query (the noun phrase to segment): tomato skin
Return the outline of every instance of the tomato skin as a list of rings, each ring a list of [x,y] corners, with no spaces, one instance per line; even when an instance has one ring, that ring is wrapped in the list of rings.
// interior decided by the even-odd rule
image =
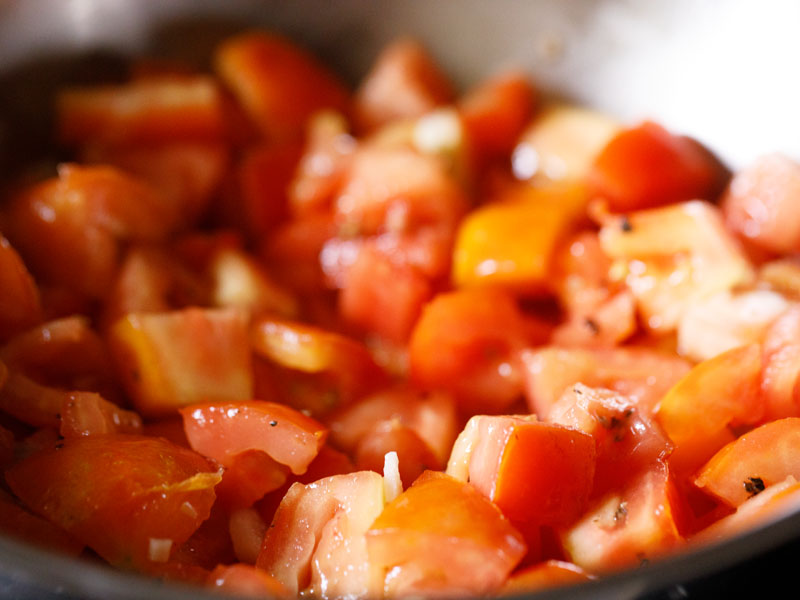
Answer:
[[[0,340],[4,340],[21,331],[38,323],[42,318],[42,309],[39,291],[30,273],[19,255],[6,238],[0,234]]]
[[[142,420],[140,416],[132,411],[125,410],[106,400],[98,394],[89,392],[71,392],[64,401],[60,413],[60,433],[66,440],[75,437],[116,433],[138,434],[142,432]]]
[[[718,451],[701,469],[694,484],[704,489],[731,506],[737,507],[742,505],[747,499],[759,493],[766,487],[782,482],[789,476],[797,478],[800,474],[798,455],[800,451],[800,418],[792,417],[769,422],[744,434]]]
[[[726,172],[718,161],[696,141],[688,137],[674,135],[654,122],[645,122],[638,126],[622,131],[611,140],[596,158],[588,179],[592,194],[606,199],[612,212],[623,212],[697,199],[713,200],[721,190]]]
[[[722,209],[728,227],[753,246],[771,253],[783,254],[797,251],[800,246],[800,229],[797,224],[796,198],[800,191],[800,163],[780,154],[774,154],[761,157],[735,174],[722,200]]]
[[[253,400],[236,402],[195,404],[180,409],[187,438],[194,450],[217,461],[224,466],[231,466],[236,456],[245,451],[254,450],[263,451],[276,461],[287,466],[296,474],[303,473],[322,447],[327,436],[327,429],[318,422],[287,406],[266,401]]]
[[[423,594],[443,593],[465,595],[483,594],[498,589],[525,553],[526,548],[521,536],[503,516],[499,509],[472,486],[442,473],[427,471],[405,492],[388,504],[367,533],[367,540],[373,589],[380,594],[392,597],[414,593]]]
[[[83,548],[83,544],[74,539],[62,529],[49,521],[30,513],[19,505],[11,495],[2,490],[0,494],[0,530],[3,534],[15,537],[40,547],[53,550],[68,556],[78,557]]]
[[[33,455],[7,470],[6,479],[13,492],[31,509],[59,525],[114,565],[143,569],[150,565],[150,539],[171,540],[173,548],[186,540],[208,516],[215,497],[213,489],[221,477],[206,459],[195,453],[158,439],[116,434],[112,435],[83,437],[64,441],[63,445]]]
[[[270,140],[279,141],[296,140],[302,137],[307,119],[320,109],[330,108],[346,112],[349,104],[349,95],[343,84],[320,64],[311,54],[279,35],[262,32],[252,32],[230,37],[217,48],[213,59],[216,71],[235,96],[250,118]]]
[[[354,118],[360,130],[369,131],[396,120],[415,118],[423,115],[437,106],[448,103],[454,97],[450,84],[423,47],[411,39],[402,38],[385,47],[362,82],[354,97]]]
[[[513,523],[534,523],[550,526],[563,526],[575,520],[583,511],[589,498],[595,471],[596,445],[591,436],[580,431],[548,423],[538,422],[529,418],[478,416],[472,418],[456,442],[448,466],[448,474],[467,480],[488,498],[492,500]]]
[[[763,422],[789,417],[800,416],[800,389],[797,384],[800,379],[800,307],[793,306],[775,320],[767,330],[763,337],[762,369],[760,385],[764,406]]]
[[[517,594],[529,593],[533,591],[562,585],[577,584],[595,579],[583,569],[572,563],[555,560],[549,560],[515,572],[502,588],[502,594]]]

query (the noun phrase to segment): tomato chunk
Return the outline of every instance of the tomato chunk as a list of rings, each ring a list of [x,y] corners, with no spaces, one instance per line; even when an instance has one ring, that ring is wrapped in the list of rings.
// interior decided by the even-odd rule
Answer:
[[[366,533],[373,589],[380,596],[399,597],[415,594],[430,594],[443,593],[465,595],[485,594],[498,589],[525,553],[526,548],[521,536],[503,516],[499,509],[472,486],[442,473],[427,471],[413,485],[387,506]]]
[[[287,406],[275,403],[257,400],[247,401],[190,405],[180,410],[188,440],[194,450],[217,461],[224,466],[229,466],[236,455],[249,450],[261,450],[278,462],[287,466],[296,474],[303,473],[322,447],[327,436],[327,429],[318,422]]]
[[[233,309],[206,309],[190,308],[184,310],[150,314],[134,313],[123,318],[113,325],[109,333],[109,340],[121,378],[137,410],[144,416],[163,416],[171,414],[178,408],[203,401],[237,401],[252,398],[253,380],[245,319],[241,313]]]
[[[15,334],[36,324],[42,319],[42,309],[39,291],[30,273],[19,255],[4,236],[0,235],[0,340],[4,340]]]
[[[119,433],[137,434],[142,432],[142,419],[137,413],[123,409],[108,401],[98,394],[89,392],[73,392],[64,400],[60,413],[60,433],[66,440],[73,437]]]
[[[725,171],[711,153],[691,138],[674,135],[654,122],[646,122],[636,127],[624,130],[614,137],[596,158],[588,179],[593,194],[607,199],[612,210],[621,212],[696,199],[714,200],[724,184]]]
[[[773,322],[764,334],[762,359],[761,390],[764,406],[763,422],[782,418],[800,416],[800,388],[797,383],[800,376],[800,306],[793,306]]]
[[[175,446],[165,440],[116,434],[103,436],[80,437],[29,457],[6,471],[6,479],[13,492],[30,508],[63,528],[114,565],[141,569],[168,557],[170,551],[186,540],[208,516],[215,497],[213,489],[221,478],[205,458],[189,450]]]
[[[275,578],[251,565],[239,563],[230,565],[218,565],[209,576],[208,585],[216,590],[226,593],[230,593],[239,596],[261,598],[267,597],[272,598],[286,598],[291,597],[284,585]]]
[[[583,569],[572,563],[555,560],[549,560],[514,573],[502,588],[503,594],[521,594],[562,585],[575,584],[592,580],[592,576]]]

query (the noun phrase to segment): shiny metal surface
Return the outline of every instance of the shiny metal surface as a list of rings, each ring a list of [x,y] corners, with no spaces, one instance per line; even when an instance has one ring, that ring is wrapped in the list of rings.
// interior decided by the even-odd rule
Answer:
[[[667,2],[620,0],[431,0],[308,0],[292,2],[261,0],[0,0],[0,167],[19,155],[35,154],[46,143],[48,94],[63,81],[85,80],[102,54],[104,70],[113,73],[118,64],[107,56],[151,52],[203,62],[217,38],[240,28],[261,25],[278,29],[310,46],[352,81],[358,79],[382,45],[398,34],[409,33],[421,39],[462,86],[504,65],[524,66],[544,89],[631,121],[652,117],[673,129],[699,137],[735,167],[765,152],[780,150],[800,159],[800,80],[798,76],[800,3],[794,0],[674,0]],[[148,599],[217,597],[58,557],[0,538],[0,593],[11,597]],[[800,536],[800,518],[792,518],[745,537],[569,591],[569,598],[631,598],[717,571]],[[567,597],[558,589],[541,597]]]

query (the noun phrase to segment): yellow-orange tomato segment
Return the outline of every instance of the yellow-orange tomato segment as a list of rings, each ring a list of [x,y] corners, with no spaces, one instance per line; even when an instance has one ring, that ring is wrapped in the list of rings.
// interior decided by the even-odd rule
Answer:
[[[13,492],[31,509],[57,524],[112,564],[130,568],[146,568],[148,564],[165,561],[172,550],[185,541],[208,516],[215,497],[213,489],[221,477],[207,460],[198,454],[160,439],[121,435],[77,437],[29,457],[6,471],[6,479]]]
[[[499,509],[472,486],[441,473],[425,472],[407,491],[387,505],[366,534],[373,588],[381,597],[399,597],[414,593],[420,594],[449,593],[464,595],[482,594],[498,590],[525,552],[526,548],[521,536],[503,516]]]
[[[756,343],[731,350],[697,365],[668,392],[658,406],[657,419],[676,447],[670,460],[672,466],[681,473],[691,474],[723,446],[735,438],[728,427],[756,423],[761,418],[762,410],[759,389],[759,379],[761,371],[761,347]]]
[[[217,461],[224,466],[230,465],[236,455],[248,450],[261,450],[278,462],[287,466],[296,474],[303,473],[322,447],[327,436],[327,429],[315,420],[287,406],[267,401],[252,400],[235,402],[206,403],[187,406],[181,409],[187,439],[194,450]]]
[[[748,499],[791,476],[797,479],[800,475],[800,418],[787,418],[770,422],[746,433],[717,452],[701,470],[695,480],[695,484],[732,506],[739,507]]]
[[[473,211],[464,219],[459,228],[453,256],[453,281],[458,286],[470,286],[478,284],[495,284],[528,291],[546,289],[557,244],[578,218],[587,201],[584,189],[577,185],[562,185],[542,189],[524,185],[520,185],[497,200]]]
[[[191,308],[167,313],[133,313],[117,321],[109,331],[109,340],[120,377],[137,410],[144,416],[163,416],[173,414],[178,408],[204,401],[234,401],[251,399],[253,389],[253,380],[246,319],[241,313],[233,309],[210,309]]]

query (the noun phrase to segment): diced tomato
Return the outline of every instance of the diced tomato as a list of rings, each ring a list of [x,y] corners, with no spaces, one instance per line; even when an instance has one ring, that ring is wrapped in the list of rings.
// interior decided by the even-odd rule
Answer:
[[[606,145],[621,130],[621,125],[609,116],[586,108],[562,104],[554,104],[543,109],[534,119],[522,134],[512,156],[513,170],[518,179],[529,180],[536,184],[558,181],[583,181],[589,173],[596,158]]]
[[[182,544],[171,554],[166,564],[183,565],[187,567],[192,566],[207,570],[213,569],[220,563],[228,564],[235,560],[232,543],[228,531],[228,513],[217,501],[212,507],[209,517],[201,523],[200,527]],[[188,574],[193,578],[194,569],[187,569]],[[218,490],[221,482],[215,488],[215,494]],[[184,576],[178,579],[186,580]]]
[[[348,132],[348,124],[341,114],[330,111],[322,111],[311,118],[308,125],[306,146],[302,157],[298,165],[289,189],[289,202],[290,212],[296,216],[327,210],[341,183],[358,143]]]
[[[470,146],[478,155],[478,165],[482,164],[488,159],[509,155],[525,126],[529,122],[537,101],[538,93],[525,74],[517,72],[507,72],[489,78],[468,92],[459,102],[459,111],[463,120]]]
[[[35,427],[50,427],[57,429],[60,423],[59,416],[63,403],[69,399],[69,392],[52,387],[40,384],[18,371],[9,371],[4,385],[0,390],[0,409],[19,420]]]
[[[46,520],[27,511],[16,502],[13,497],[4,491],[0,491],[0,530],[3,534],[12,536],[28,543],[47,549],[53,550],[69,556],[79,556],[84,546],[58,526]]]
[[[369,395],[358,402],[335,413],[326,419],[331,431],[331,441],[339,447],[349,452],[354,452],[362,439],[378,424],[385,421],[396,421],[414,431],[433,452],[440,464],[445,464],[457,435],[457,418],[455,404],[451,396],[441,393],[424,394],[406,387],[395,387]]]
[[[247,564],[238,563],[230,565],[218,565],[209,576],[208,585],[218,591],[244,597],[265,598],[287,598],[291,597],[286,587],[275,578],[262,570]]]
[[[384,374],[374,362],[365,346],[352,338],[305,324],[268,317],[263,317],[254,322],[251,328],[251,342],[256,353],[283,367],[307,373],[329,375],[334,383],[333,391],[338,397],[338,401],[332,404],[347,404],[357,397],[372,390],[384,381]]]
[[[430,595],[443,593],[467,596],[486,594],[497,590],[525,553],[525,545],[521,536],[503,516],[499,509],[472,486],[441,473],[427,471],[413,485],[386,507],[367,532],[367,540],[373,591],[381,596],[398,597],[414,594]]]
[[[684,541],[678,530],[685,510],[677,493],[673,479],[665,465],[660,464],[641,475],[621,492],[612,492],[597,501],[574,526],[564,532],[563,537],[564,546],[571,561],[590,572],[601,573],[642,564],[677,548]]]
[[[465,217],[459,228],[453,255],[453,281],[458,286],[482,284],[498,284],[527,291],[547,289],[551,278],[552,263],[556,247],[576,221],[587,200],[582,187],[569,185],[541,188],[521,184],[496,201],[475,210]]]
[[[579,383],[566,391],[550,410],[547,420],[553,423],[579,430],[591,435],[595,440],[597,455],[592,492],[594,498],[607,492],[621,489],[634,478],[658,462],[666,459],[673,449],[672,443],[657,423],[639,409],[635,399],[601,388],[591,388]]]
[[[251,119],[269,139],[279,141],[298,139],[303,135],[308,118],[321,109],[330,108],[346,113],[349,102],[349,95],[344,85],[309,53],[279,35],[262,32],[250,32],[229,38],[216,49],[214,60],[215,69],[224,82],[228,86]]]
[[[287,480],[288,468],[274,460],[270,455],[260,450],[245,450],[227,459],[227,465],[220,483],[215,490],[217,495],[219,504],[229,510],[249,507],[269,493],[281,488]]]
[[[384,505],[383,478],[370,470],[329,477],[307,485],[295,483],[285,495],[265,536],[256,565],[281,582],[294,597],[300,592],[312,591],[322,597],[364,596],[371,592],[365,533],[381,512]]]
[[[421,116],[438,106],[446,104],[452,100],[453,94],[450,84],[424,48],[414,40],[403,38],[395,41],[384,48],[363,80],[355,95],[354,108],[356,123],[362,131],[370,131],[393,121],[413,118]]]
[[[735,507],[742,505],[746,500],[773,485],[782,482],[788,477],[800,477],[800,418],[792,417],[769,422],[744,434],[718,451],[700,471],[695,481],[696,485],[708,491],[728,504]]]
[[[191,448],[186,437],[183,425],[183,419],[177,414],[176,417],[152,422],[145,422],[143,425],[143,431],[144,435],[163,438],[179,446]]]
[[[755,246],[772,253],[790,253],[800,249],[800,231],[796,211],[796,199],[800,193],[800,163],[779,153],[761,157],[735,174],[722,200],[722,208],[728,228]]]
[[[600,235],[601,248],[614,262],[610,274],[613,279],[624,282],[634,295],[646,329],[657,334],[668,333],[674,329],[682,315],[693,303],[741,285],[751,283],[754,277],[753,269],[738,243],[724,227],[719,209],[706,202],[692,201],[664,207],[638,211],[625,215],[604,217]]]
[[[735,438],[729,427],[757,423],[764,412],[759,391],[761,367],[761,347],[756,343],[733,349],[697,365],[670,389],[661,401],[657,410],[657,420],[676,446],[669,463],[680,473],[691,474],[721,448]]]
[[[764,491],[747,499],[737,508],[736,512],[720,519],[701,531],[691,539],[692,543],[699,544],[713,543],[739,535],[750,530],[796,513],[800,508],[800,483],[792,477],[788,477],[783,481],[772,485]]]
[[[370,470],[383,474],[385,455],[389,452],[393,451],[397,453],[399,462],[399,473],[404,487],[409,487],[425,470],[441,470],[443,464],[439,461],[425,441],[410,427],[401,423],[399,419],[383,421],[377,424],[360,439],[355,454],[355,463],[357,468],[363,470]]]
[[[141,568],[161,558],[186,540],[208,516],[215,497],[213,489],[220,477],[207,460],[195,453],[160,439],[118,435],[82,437],[66,441],[52,449],[33,455],[6,471],[6,479],[13,492],[31,509],[52,521],[114,565]]]
[[[762,352],[761,392],[764,406],[763,422],[787,417],[800,416],[800,390],[798,382],[800,378],[800,306],[793,306],[771,324],[763,337]]]
[[[476,416],[471,418],[455,444],[448,465],[448,474],[469,482],[496,504],[513,523],[534,523],[551,526],[563,526],[575,520],[585,508],[592,486],[595,468],[595,443],[591,436],[577,430],[546,423],[536,422],[535,418]]]
[[[303,473],[322,447],[327,436],[327,430],[318,422],[287,406],[266,401],[253,400],[249,401],[196,404],[180,409],[187,437],[193,449],[225,466],[230,466],[235,456],[247,450],[259,450],[265,452],[274,460],[289,467],[296,474]]]
[[[475,288],[440,294],[424,307],[423,312],[414,329],[409,344],[411,380],[424,389],[449,391],[457,397],[461,409],[468,412],[501,412],[519,398],[522,392],[522,374],[516,360],[517,352],[534,340],[527,339],[525,318],[511,295],[503,291],[490,288]]]
[[[4,340],[19,332],[32,326],[41,321],[42,317],[42,309],[39,291],[30,273],[19,255],[4,236],[0,235],[0,340]]]
[[[118,145],[192,139],[208,139],[221,138],[226,130],[220,94],[215,81],[207,76],[184,76],[167,78],[149,78],[117,86],[100,86],[68,89],[60,93],[57,99],[58,131],[61,141],[72,144],[101,141]]]
[[[654,122],[645,122],[638,126],[618,133],[597,156],[587,178],[592,194],[606,199],[612,211],[622,212],[697,199],[714,200],[721,191],[725,181],[725,170],[712,154],[691,138],[674,135]]]
[[[235,309],[208,309],[191,308],[167,313],[132,313],[116,322],[109,332],[109,340],[120,377],[137,410],[144,416],[164,416],[172,414],[178,408],[200,402],[220,402],[246,400],[252,397],[253,381],[246,322],[242,314]]]
[[[345,319],[365,330],[399,343],[407,340],[423,306],[433,294],[428,278],[411,266],[393,262],[391,257],[370,246],[363,246],[344,277],[344,283],[339,298],[340,311]]]
[[[592,580],[592,576],[579,566],[569,562],[554,560],[549,560],[513,573],[501,590],[502,595],[517,595],[526,594],[536,591],[563,585],[576,584]]]
[[[236,558],[242,562],[253,566],[257,559],[265,533],[269,525],[263,518],[256,508],[239,508],[231,511],[229,521],[229,531]]]
[[[800,262],[795,257],[791,256],[765,262],[759,266],[758,277],[759,283],[795,301],[800,299]]]
[[[547,419],[553,406],[566,390],[570,389],[577,381],[592,387],[609,388],[623,395],[634,399],[638,409],[644,415],[650,414],[654,406],[670,388],[690,370],[691,364],[682,358],[659,351],[637,346],[604,349],[558,348],[551,345],[540,348],[524,350],[521,355],[526,383],[526,397],[530,410],[543,419]]]
[[[132,411],[125,410],[106,400],[98,394],[90,392],[72,392],[63,401],[60,413],[60,434],[66,439],[76,437],[117,433],[137,434],[142,432],[142,421],[140,416]]]

